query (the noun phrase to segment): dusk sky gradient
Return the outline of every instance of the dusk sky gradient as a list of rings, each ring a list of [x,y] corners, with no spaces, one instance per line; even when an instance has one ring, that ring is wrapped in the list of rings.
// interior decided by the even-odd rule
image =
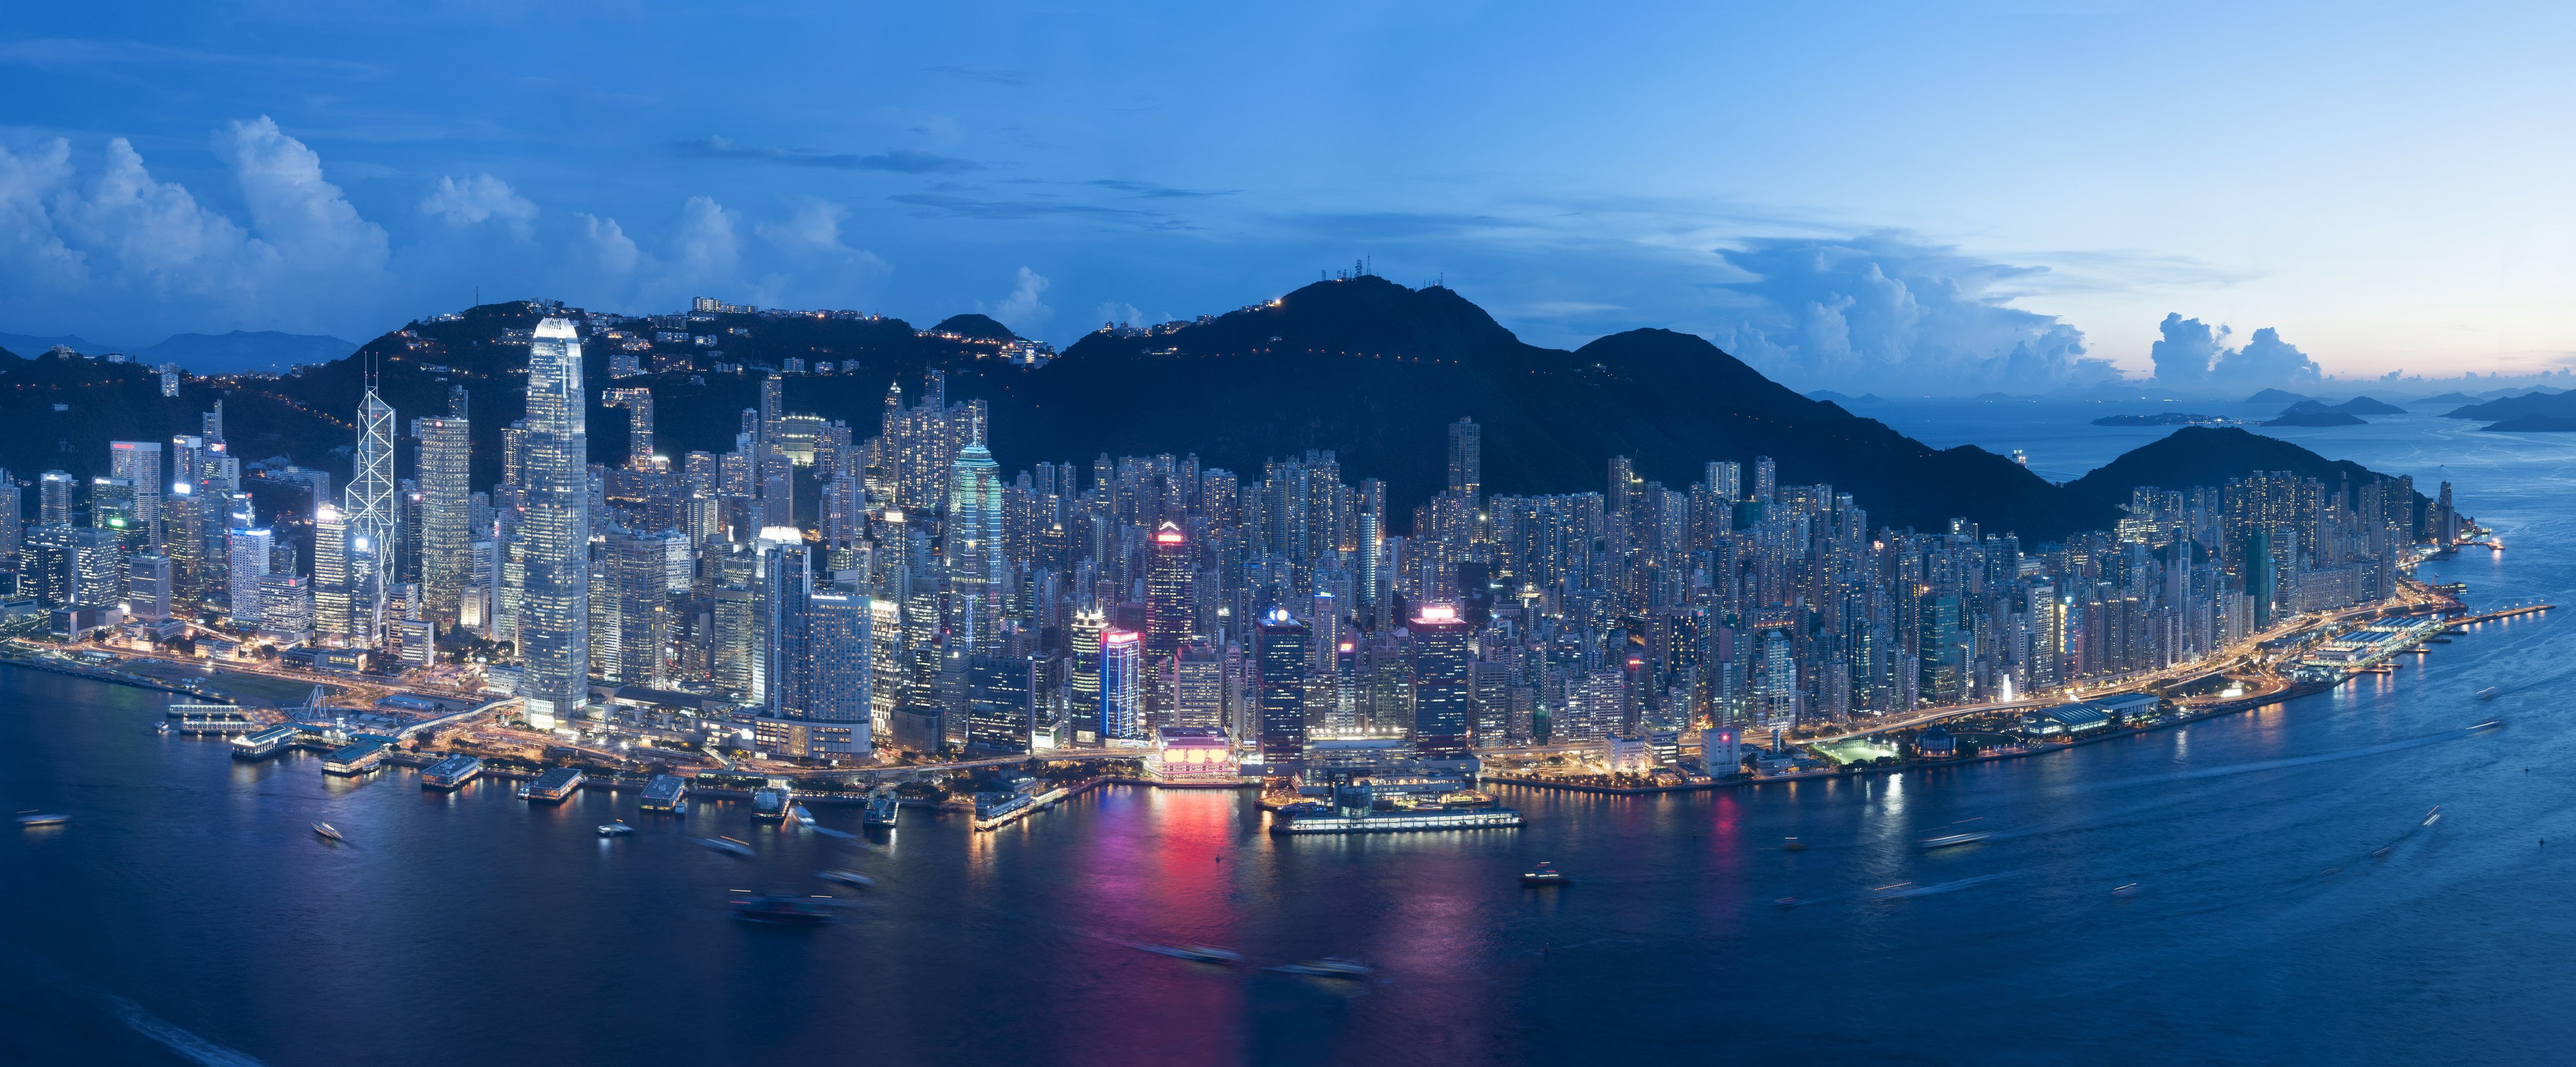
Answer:
[[[2551,370],[2576,350],[2576,186],[2569,183],[2570,10],[2550,5],[2438,6],[2035,3],[1816,6],[1422,4],[1029,6],[766,4],[720,13],[665,3],[253,4],[21,4],[0,67],[0,330],[142,346],[174,331],[281,330],[359,338],[469,302],[535,295],[618,311],[674,310],[696,294],[765,306],[855,308],[928,322],[980,309],[1025,334],[1065,343],[1107,320],[1155,322],[1263,301],[1362,257],[1407,285],[1441,279],[1534,343],[1565,346],[1638,325],[1699,332],[1798,388],[2028,388],[2151,373],[2150,345],[2245,347],[2258,330],[2342,377]]]

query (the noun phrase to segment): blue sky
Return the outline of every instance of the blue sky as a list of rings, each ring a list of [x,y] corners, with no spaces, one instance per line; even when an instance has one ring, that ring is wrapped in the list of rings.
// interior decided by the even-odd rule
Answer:
[[[1065,342],[1104,321],[1193,316],[1268,298],[1363,256],[1396,281],[1443,279],[1532,341],[1561,345],[1648,324],[1699,332],[1797,386],[2030,388],[2155,370],[2151,349],[2208,355],[2216,376],[2434,374],[2555,368],[2576,345],[2576,186],[2570,186],[2566,8],[1969,3],[1944,5],[1122,5],[1114,7],[758,4],[721,12],[661,3],[258,4],[21,4],[0,71],[0,330],[142,345],[171,332],[276,329],[359,338],[471,299],[540,295],[618,310],[668,309],[697,294],[771,306],[861,308],[927,322],[980,309],[1031,335]]]

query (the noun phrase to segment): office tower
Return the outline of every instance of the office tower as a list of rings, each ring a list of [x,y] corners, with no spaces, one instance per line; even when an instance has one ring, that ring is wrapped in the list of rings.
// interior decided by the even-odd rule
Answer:
[[[1003,500],[996,465],[980,440],[959,449],[954,462],[942,539],[943,562],[950,588],[951,628],[971,655],[990,647],[998,630],[1007,563],[1002,552]]]
[[[969,724],[967,746],[980,752],[1016,754],[1030,752],[1036,722],[1037,670],[1043,660],[1024,655],[990,655],[969,658]]]
[[[39,512],[37,521],[41,525],[68,525],[72,520],[72,502],[75,479],[70,473],[58,469],[41,473],[39,480]]]
[[[19,571],[22,539],[24,530],[21,489],[14,478],[5,468],[0,468],[0,573],[13,574]],[[10,592],[6,580],[0,580],[0,595]]]
[[[655,441],[655,423],[654,398],[649,389],[638,387],[619,387],[601,390],[602,406],[610,409],[625,408],[629,413],[629,437],[627,467],[642,470],[651,468]]]
[[[105,476],[91,479],[91,528],[111,530],[122,536],[142,537],[143,527],[139,521],[140,501],[136,486],[128,478]]]
[[[520,526],[525,576],[517,622],[518,643],[524,666],[520,695],[525,697],[530,725],[545,730],[587,704],[589,487],[586,469],[586,399],[581,376],[581,346],[570,321],[547,317],[536,327],[531,345],[526,407],[525,514]]]
[[[803,672],[810,695],[806,710],[817,754],[844,759],[866,760],[872,751],[877,660],[874,647],[875,602],[869,597],[819,591],[808,598]]]
[[[72,583],[73,563],[78,551],[74,544],[78,529],[66,524],[39,525],[28,532],[24,541],[22,558],[21,593],[34,598],[39,606],[50,608],[69,606],[77,602]]]
[[[1101,733],[1105,741],[1140,741],[1146,738],[1144,715],[1144,661],[1141,635],[1131,631],[1112,629],[1102,632],[1099,673]]]
[[[871,694],[869,710],[871,738],[891,738],[895,715],[904,694],[907,664],[904,655],[901,601],[890,596],[869,597],[869,634],[871,673]]]
[[[809,552],[792,529],[765,533],[753,546],[758,553],[757,610],[765,707],[774,713],[801,717],[811,705],[810,680],[799,668],[805,658],[809,600],[813,592]]]
[[[317,506],[314,522],[313,573],[311,583],[314,601],[314,627],[319,638],[332,643],[345,640],[352,623],[352,572],[350,550],[354,535],[348,513],[327,503]]]
[[[1071,716],[1076,743],[1095,744],[1101,739],[1100,676],[1101,639],[1106,627],[1104,613],[1096,608],[1087,608],[1074,611],[1070,624],[1068,643],[1070,649],[1068,689],[1071,695]]]
[[[1209,642],[1201,640],[1186,645],[1171,662],[1171,724],[1176,727],[1224,729],[1227,725],[1225,711],[1225,659]]]
[[[1146,626],[1148,659],[1157,665],[1170,660],[1190,637],[1193,623],[1192,588],[1195,570],[1185,534],[1173,522],[1163,522],[1151,539],[1151,558],[1147,577]]]
[[[1470,644],[1473,627],[1451,604],[1428,604],[1406,625],[1411,638],[1411,680],[1414,703],[1412,733],[1418,754],[1425,759],[1466,759],[1470,754],[1473,654]]]
[[[128,617],[137,621],[160,622],[172,617],[173,576],[170,561],[166,556],[148,552],[131,555],[126,561],[126,582],[123,598]]]
[[[473,541],[470,422],[460,417],[415,419],[412,432],[419,441],[418,479],[422,496],[419,539],[425,619],[443,626],[457,626]]]
[[[1462,419],[1448,426],[1447,486],[1448,492],[1461,495],[1470,507],[1481,500],[1481,428],[1471,419]]]
[[[257,625],[261,608],[260,582],[269,574],[274,541],[272,531],[265,528],[230,531],[227,536],[228,551],[227,588],[231,616],[237,625]]]
[[[307,642],[312,638],[313,606],[309,580],[292,571],[273,571],[259,579],[257,588],[260,601],[259,632],[282,644],[294,645]]]
[[[157,441],[111,441],[110,446],[110,473],[112,477],[125,480],[132,488],[133,500],[130,529],[138,533],[142,543],[157,543],[159,536],[160,505],[168,480],[164,472],[162,443]]]
[[[1256,624],[1256,657],[1260,742],[1265,777],[1292,777],[1302,765],[1306,736],[1306,697],[1309,630],[1282,608],[1275,608]]]
[[[601,613],[602,632],[593,632],[594,658],[607,682],[661,689],[667,684],[663,654],[670,632],[666,546],[658,536],[615,530],[608,534],[602,549],[605,587],[593,589],[593,609]]]
[[[351,481],[344,487],[342,509],[348,514],[353,565],[363,565],[364,574],[353,573],[352,582],[371,601],[380,601],[384,587],[391,585],[396,541],[401,534],[394,471],[395,411],[380,398],[371,380],[357,412],[358,431]],[[380,618],[381,603],[370,603],[365,610]]]

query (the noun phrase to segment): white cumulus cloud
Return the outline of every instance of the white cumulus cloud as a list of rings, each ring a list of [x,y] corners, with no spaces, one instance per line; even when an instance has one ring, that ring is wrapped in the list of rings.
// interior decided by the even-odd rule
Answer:
[[[487,173],[460,180],[443,176],[419,206],[424,213],[456,226],[469,226],[497,220],[515,236],[523,240],[530,236],[538,210],[534,203],[519,195],[505,182]]]
[[[1039,298],[1051,285],[1050,280],[1023,265],[1016,271],[1014,288],[991,313],[993,317],[1011,327],[1013,332],[1026,336],[1033,335],[1036,327],[1051,317],[1052,309]]]

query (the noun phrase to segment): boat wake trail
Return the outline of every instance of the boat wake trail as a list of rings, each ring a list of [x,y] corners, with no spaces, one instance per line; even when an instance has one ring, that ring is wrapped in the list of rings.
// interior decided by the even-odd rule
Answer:
[[[208,1067],[265,1067],[259,1059],[207,1040],[156,1015],[135,1002],[99,988],[66,973],[27,952],[13,947],[0,947],[6,963],[109,1014],[126,1027],[188,1061]]]
[[[2381,744],[2343,751],[2220,766],[2159,775],[2106,781],[2082,790],[2123,788],[2219,778],[2293,768],[2368,757],[2462,739],[2472,735],[2487,724],[2458,728]]]
[[[1875,891],[1870,897],[1874,900],[1891,900],[1944,894],[2009,877],[2012,872],[2001,872],[1992,874],[1927,885],[1906,884]]]

